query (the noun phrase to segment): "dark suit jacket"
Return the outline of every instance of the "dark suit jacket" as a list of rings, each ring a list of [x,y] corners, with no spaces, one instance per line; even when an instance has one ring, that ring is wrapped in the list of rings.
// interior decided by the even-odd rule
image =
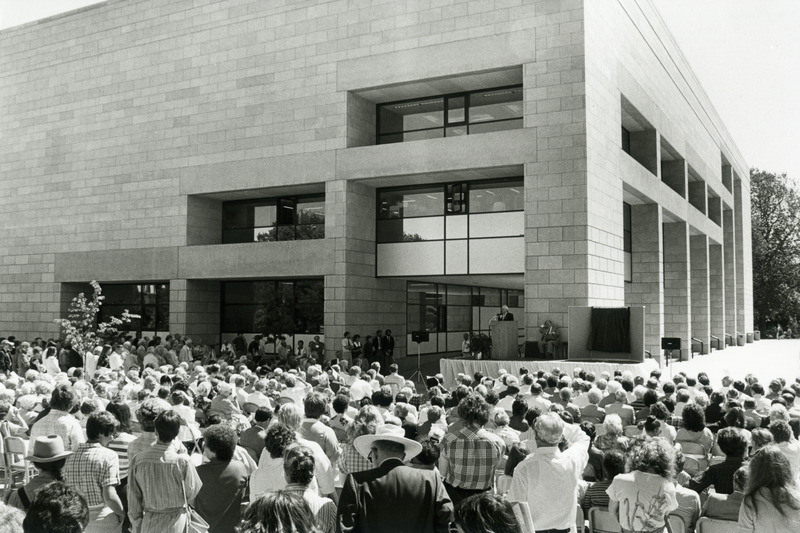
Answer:
[[[497,318],[502,321],[514,321],[515,319],[513,313],[509,312],[508,312],[504,318],[501,316]]]
[[[423,533],[447,532],[453,510],[453,506],[444,487],[441,476],[437,471],[417,469],[403,465],[401,459],[387,459],[377,468],[348,475],[339,500],[338,509],[338,523],[340,532]]]

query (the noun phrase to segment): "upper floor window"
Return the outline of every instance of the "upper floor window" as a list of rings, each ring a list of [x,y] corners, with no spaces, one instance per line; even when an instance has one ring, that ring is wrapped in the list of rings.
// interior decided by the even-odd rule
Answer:
[[[501,180],[466,182],[426,186],[384,189],[378,190],[377,237],[378,242],[402,242],[468,238],[468,234],[474,237],[482,234],[479,226],[468,231],[464,217],[455,215],[471,215],[474,222],[492,225],[501,221],[503,213],[524,211],[524,191],[522,178],[507,178]],[[510,232],[515,235],[522,230],[512,223],[500,233]],[[445,225],[445,214],[451,222],[448,230]],[[510,214],[508,221],[518,219]],[[494,214],[490,221],[485,217]],[[456,223],[456,218],[464,219]],[[456,230],[463,225],[462,231]]]
[[[523,118],[522,85],[517,85],[478,91],[467,92],[381,104],[377,105],[377,141],[379,145],[407,141],[464,135],[523,128]]]
[[[324,238],[325,212],[324,195],[317,195],[223,202],[223,220],[222,243],[261,242],[291,240],[320,239]]]

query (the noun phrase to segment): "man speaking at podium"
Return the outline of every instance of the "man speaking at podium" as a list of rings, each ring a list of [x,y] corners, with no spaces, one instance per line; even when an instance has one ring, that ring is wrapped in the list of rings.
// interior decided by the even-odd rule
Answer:
[[[501,308],[501,313],[497,314],[498,321],[514,321],[515,319],[513,313],[510,313],[507,305],[503,305]]]

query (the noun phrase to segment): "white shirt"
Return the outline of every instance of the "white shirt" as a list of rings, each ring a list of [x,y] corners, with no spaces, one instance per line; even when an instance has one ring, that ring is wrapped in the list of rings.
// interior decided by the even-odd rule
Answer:
[[[357,379],[350,387],[350,395],[352,400],[357,402],[365,397],[371,397],[373,392],[372,386],[367,382],[361,379]]]
[[[788,442],[783,442],[776,445],[787,458],[790,464],[791,470],[795,480],[800,480],[800,441],[793,438]]]
[[[507,499],[512,502],[527,502],[530,507],[535,530],[556,529],[568,529],[575,531],[575,514],[578,483],[588,462],[589,438],[577,425],[564,425],[564,436],[570,445],[563,453],[556,447],[539,447],[516,467]]]

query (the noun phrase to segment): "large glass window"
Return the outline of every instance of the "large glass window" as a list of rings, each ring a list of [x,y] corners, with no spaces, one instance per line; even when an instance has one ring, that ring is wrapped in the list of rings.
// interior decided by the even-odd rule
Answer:
[[[222,283],[222,334],[235,333],[239,331],[294,335],[303,333],[320,334],[323,328],[323,280],[277,280],[231,281]]]
[[[624,282],[632,282],[632,232],[631,205],[623,202],[623,232],[624,270]]]
[[[428,241],[460,238],[464,239],[516,235],[522,234],[522,224],[508,223],[491,235],[485,234],[485,224],[499,222],[495,219],[482,221],[468,231],[465,218],[458,215],[474,214],[483,217],[499,217],[512,215],[480,215],[484,213],[503,213],[518,212],[510,220],[516,222],[524,208],[524,197],[523,180],[519,178],[509,178],[501,180],[465,182],[419,187],[384,189],[378,191],[377,242],[382,243]]]
[[[378,145],[416,140],[457,136],[523,128],[523,116],[522,85],[484,90],[395,102],[378,105]]]
[[[150,336],[169,331],[169,282],[156,282],[154,283],[130,284],[102,284],[103,294],[105,298],[98,314],[98,322],[107,322],[111,316],[118,317],[127,309],[130,313],[140,315],[141,319],[134,319],[128,324],[123,324],[119,329],[135,333],[140,336],[145,334]]]
[[[324,239],[325,212],[323,195],[316,196],[287,197],[229,202],[223,202],[223,224],[222,239],[223,243],[264,242],[286,240]]]

